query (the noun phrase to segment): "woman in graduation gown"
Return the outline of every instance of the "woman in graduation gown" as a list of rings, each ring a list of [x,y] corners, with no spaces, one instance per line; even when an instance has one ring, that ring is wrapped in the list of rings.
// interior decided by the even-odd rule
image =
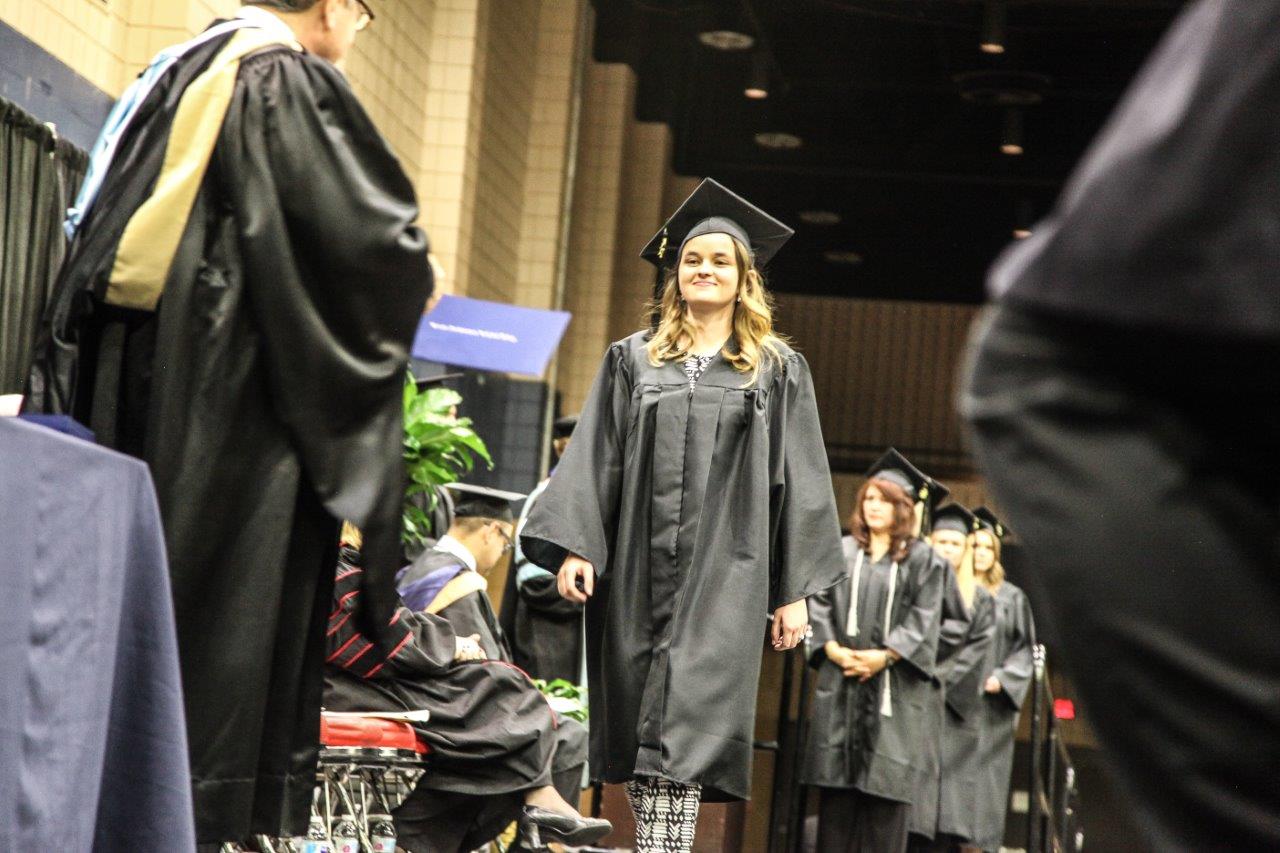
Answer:
[[[1016,723],[1033,675],[1032,647],[1035,641],[1035,630],[1028,599],[1022,590],[1006,580],[1000,560],[1001,542],[1006,530],[997,517],[984,507],[975,511],[982,524],[973,537],[973,558],[975,574],[981,585],[994,597],[996,630],[987,663],[980,706],[982,725],[982,755],[978,765],[983,768],[983,777],[974,811],[975,832],[973,845],[987,851],[997,851],[1003,841],[1013,758]]]
[[[843,575],[838,519],[809,371],[805,360],[773,334],[769,302],[759,270],[793,232],[710,179],[694,192],[641,254],[664,270],[657,328],[610,345],[583,409],[573,441],[522,530],[522,551],[534,563],[558,572],[560,594],[586,603],[588,678],[591,695],[591,770],[602,782],[627,782],[640,851],[690,850],[699,801],[745,800],[749,794],[756,692],[767,616],[773,615],[773,648],[793,648],[808,630],[805,598],[833,584]]]
[[[976,582],[973,560],[973,538],[979,520],[960,504],[950,504],[937,512],[931,537],[932,546],[947,560],[964,607],[970,616],[965,635],[940,672],[944,688],[945,706],[941,721],[942,756],[938,789],[939,799],[933,849],[944,850],[972,842],[976,832],[974,820],[981,784],[986,777],[982,741],[981,689],[996,631],[994,598]]]
[[[824,853],[891,853],[906,849],[911,804],[926,764],[931,716],[928,712],[940,626],[945,563],[917,534],[916,500],[927,501],[927,479],[894,450],[873,466],[858,495],[850,524],[853,535],[845,539],[846,581],[810,600],[814,639],[812,663],[819,671],[810,730],[802,767],[802,782],[820,789],[818,845]]]

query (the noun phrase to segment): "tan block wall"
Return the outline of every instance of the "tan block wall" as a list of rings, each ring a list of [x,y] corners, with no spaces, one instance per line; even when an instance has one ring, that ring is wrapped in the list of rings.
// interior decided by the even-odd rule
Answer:
[[[585,74],[577,169],[573,199],[565,307],[573,316],[559,351],[558,389],[562,392],[565,412],[580,409],[609,340],[611,310],[618,230],[625,133],[630,128],[635,82],[633,71],[625,65],[591,63]]]
[[[372,26],[357,37],[354,49],[347,61],[347,74],[358,97],[414,182],[420,198],[425,190],[422,132],[427,120],[427,87],[428,67],[437,3],[433,0],[384,0],[376,5],[377,18]]]
[[[665,206],[664,187],[670,162],[671,140],[668,125],[636,122],[628,115],[628,129],[625,135],[623,157],[625,165],[621,180],[620,195],[621,214],[619,218],[613,277],[614,289],[610,312],[608,338],[616,341],[648,325],[645,304],[653,297],[656,272],[653,266],[639,257],[639,253],[657,231],[668,212]]]
[[[237,0],[37,0],[0,0],[0,19],[58,57],[76,72],[110,95],[117,96],[161,48],[185,39],[204,28],[213,18],[233,14],[240,4]]]
[[[580,53],[578,15],[583,12],[581,0],[545,0],[539,13],[536,69],[532,94],[532,110],[526,147],[525,176],[522,204],[521,239],[517,269],[515,303],[531,307],[557,309],[556,286],[560,277],[561,241],[568,183],[568,162],[573,135],[571,126],[576,68],[575,63]]]

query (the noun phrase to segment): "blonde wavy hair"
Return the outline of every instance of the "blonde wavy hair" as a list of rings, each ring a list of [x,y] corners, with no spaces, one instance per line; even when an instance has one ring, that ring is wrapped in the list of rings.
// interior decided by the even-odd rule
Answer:
[[[984,535],[988,537],[992,545],[994,554],[994,562],[991,568],[985,573],[978,572],[974,566],[974,575],[984,587],[993,592],[998,589],[1005,579],[1005,571],[1001,561],[1001,539],[991,531],[984,528],[971,533],[969,539],[969,555],[972,562],[973,547],[976,543],[978,535]]]
[[[735,259],[739,274],[738,299],[734,306],[733,339],[737,345],[737,353],[726,346],[721,353],[737,371],[749,375],[743,387],[748,387],[757,381],[762,364],[768,360],[780,365],[783,359],[780,346],[786,339],[773,331],[773,301],[765,286],[763,275],[754,267],[749,252],[738,239],[731,237],[735,251]],[[679,263],[666,273],[662,296],[646,306],[650,316],[658,315],[658,327],[645,346],[650,364],[656,367],[670,361],[682,361],[690,356],[694,339],[692,318],[679,290]]]

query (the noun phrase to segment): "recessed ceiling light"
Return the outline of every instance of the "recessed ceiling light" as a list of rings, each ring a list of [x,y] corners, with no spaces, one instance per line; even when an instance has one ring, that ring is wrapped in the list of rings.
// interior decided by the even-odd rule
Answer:
[[[806,224],[827,226],[839,224],[842,220],[841,216],[837,213],[831,211],[821,210],[807,210],[798,212],[798,218]]]
[[[724,51],[738,51],[750,49],[755,43],[755,39],[747,34],[731,30],[713,30],[700,33],[697,38],[704,45],[711,48]]]
[[[767,98],[769,94],[766,88],[753,86],[745,89],[744,92],[745,97],[755,100],[761,100]]]
[[[857,252],[845,250],[830,250],[823,253],[824,259],[831,263],[849,265],[856,265],[862,263],[863,257]]]
[[[1024,154],[1024,149],[1022,145],[1007,143],[1001,145],[1001,152],[1006,155],[1013,156],[1018,156]]]
[[[990,54],[1003,54],[1005,50],[1005,34],[1007,15],[1007,11],[1004,0],[985,0],[980,43],[980,49],[984,52]]]
[[[1015,239],[1025,239],[1031,236],[1032,232],[1029,228],[1015,228],[1013,231],[1013,235]]]
[[[798,149],[804,144],[801,138],[793,134],[782,132],[764,132],[755,134],[755,141],[762,147],[773,149]]]

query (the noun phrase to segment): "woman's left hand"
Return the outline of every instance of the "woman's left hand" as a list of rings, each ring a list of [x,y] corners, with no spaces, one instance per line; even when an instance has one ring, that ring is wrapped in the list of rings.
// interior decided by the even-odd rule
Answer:
[[[779,652],[795,648],[807,635],[809,631],[807,603],[805,598],[780,607],[775,610],[771,631],[771,637],[774,649]]]

